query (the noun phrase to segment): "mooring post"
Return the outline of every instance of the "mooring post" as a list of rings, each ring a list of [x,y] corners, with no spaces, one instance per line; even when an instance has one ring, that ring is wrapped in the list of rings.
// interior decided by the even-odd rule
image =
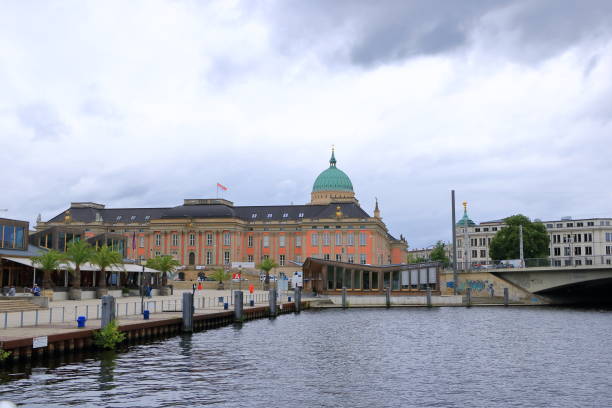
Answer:
[[[295,303],[295,312],[298,313],[301,311],[301,286],[300,288],[299,286],[294,289]]]
[[[469,288],[466,288],[466,295],[467,305],[469,308],[472,304],[471,288],[467,287]]]
[[[508,306],[509,304],[509,291],[507,287],[505,287],[503,291],[504,295],[504,306]]]
[[[388,309],[391,305],[391,288],[390,286],[386,288],[386,293],[385,291],[386,299],[386,306]]]
[[[111,321],[115,320],[115,297],[108,295],[101,297],[101,328],[106,327]]]
[[[239,322],[243,321],[243,291],[239,290],[238,291],[234,291],[234,319]]]
[[[276,316],[277,314],[277,294],[276,289],[270,289],[269,292],[269,312],[270,316]]]
[[[342,287],[342,308],[346,308],[348,307],[347,300],[347,291],[346,287]]]
[[[432,307],[432,296],[431,289],[429,286],[427,289],[427,307]]]
[[[194,297],[193,293],[185,292],[184,291],[182,301],[182,332],[193,332],[193,321],[194,309],[193,307]]]

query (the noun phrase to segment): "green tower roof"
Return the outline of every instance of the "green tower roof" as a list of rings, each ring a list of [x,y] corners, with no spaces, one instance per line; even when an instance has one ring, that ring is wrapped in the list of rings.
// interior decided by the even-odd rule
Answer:
[[[474,226],[476,225],[469,217],[467,213],[467,209],[464,209],[464,214],[462,218],[458,221],[456,225],[459,226]]]
[[[322,172],[317,178],[314,183],[312,191],[314,192],[323,191],[353,191],[352,183],[349,177],[341,170],[336,167],[336,161],[333,149],[332,151],[332,155],[330,159],[330,167]]]

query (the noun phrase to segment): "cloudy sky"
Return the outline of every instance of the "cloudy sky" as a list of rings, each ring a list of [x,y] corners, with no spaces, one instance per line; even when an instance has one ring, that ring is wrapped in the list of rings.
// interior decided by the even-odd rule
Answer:
[[[362,206],[370,213],[378,196],[383,217],[393,235],[405,234],[411,247],[423,247],[450,236],[450,189],[457,190],[457,204],[467,199],[471,217],[478,222],[520,213],[536,218],[612,216],[611,166],[612,146],[612,2],[608,0],[424,1],[289,1],[4,1],[0,5],[0,203],[1,216],[33,221],[40,212],[45,220],[66,209],[71,201],[96,201],[111,207],[174,206],[185,198],[214,197],[216,181],[230,187],[225,197],[240,205],[306,203],[316,175],[327,167],[332,143],[336,146],[338,166],[350,176]]]

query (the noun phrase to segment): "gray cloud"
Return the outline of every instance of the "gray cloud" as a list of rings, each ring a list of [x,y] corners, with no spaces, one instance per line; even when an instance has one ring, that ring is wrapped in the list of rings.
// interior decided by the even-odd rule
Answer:
[[[32,130],[36,139],[55,139],[67,131],[67,126],[63,123],[55,109],[50,105],[43,103],[35,103],[23,106],[17,109],[17,116],[20,122],[23,126]]]
[[[331,63],[337,62],[349,63],[364,67],[397,62],[416,56],[436,55],[455,51],[468,46],[475,32],[488,36],[494,41],[502,40],[505,35],[515,36],[517,49],[512,56],[527,61],[536,61],[553,56],[587,37],[595,38],[607,35],[612,25],[612,2],[605,0],[582,2],[571,0],[486,0],[464,1],[445,0],[419,1],[391,0],[376,2],[365,0],[337,1],[313,0],[309,1],[284,1],[264,10],[264,14],[270,19],[274,43],[284,52],[298,54],[314,47]],[[503,54],[506,49],[491,50]]]

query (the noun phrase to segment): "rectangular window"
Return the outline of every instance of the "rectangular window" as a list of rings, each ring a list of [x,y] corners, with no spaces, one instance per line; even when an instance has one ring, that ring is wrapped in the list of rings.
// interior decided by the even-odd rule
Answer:
[[[263,238],[263,247],[267,247],[266,248],[270,246],[270,239],[269,235],[264,235]]]
[[[330,254],[324,254],[324,260],[330,260]]]
[[[364,232],[360,232],[359,235],[359,241],[361,246],[365,246],[366,244],[366,233]]]
[[[229,251],[225,251],[224,254],[224,263],[225,265],[229,265],[230,263],[230,253]]]
[[[296,257],[296,262],[301,263],[302,261],[301,257],[302,256],[298,255]]]
[[[379,289],[379,272],[371,272],[371,287],[374,291],[375,290]]]
[[[342,234],[340,233],[336,233],[335,236],[335,245],[339,246],[342,245]]]
[[[348,241],[348,245],[350,246],[354,246],[354,234],[352,233],[348,233],[348,237],[347,235]]]
[[[297,247],[301,247],[302,238],[301,235],[297,235],[295,238],[295,246]]]
[[[327,232],[323,233],[323,244],[324,246],[328,246],[329,244],[329,234],[330,233]]]
[[[213,263],[212,260],[212,252],[208,251],[206,254],[206,263],[207,265],[211,265]]]
[[[313,246],[317,246],[318,244],[318,233],[312,233],[311,238],[311,245]]]
[[[155,251],[155,256],[157,256],[155,257],[160,256],[161,252],[159,251]]]
[[[585,255],[592,255],[592,247],[588,246],[586,246],[585,249]]]
[[[282,253],[279,257],[279,266],[285,266],[285,255],[283,254]]]
[[[486,250],[481,250],[480,253],[480,257],[482,258],[486,258]]]
[[[571,256],[571,254],[570,247],[564,247],[564,256]]]
[[[561,248],[557,247],[555,247],[554,250],[554,256],[560,256],[561,254]]]
[[[356,291],[357,290],[361,289],[361,281],[362,271],[355,270],[353,273],[354,278],[353,287]]]
[[[496,227],[492,227],[492,231],[497,231],[498,228]]]
[[[224,246],[230,246],[231,244],[231,233],[229,232],[225,232],[224,235]]]
[[[368,271],[364,271],[363,274],[363,290],[370,290],[370,272]]]
[[[253,262],[253,255],[248,255],[247,257],[247,261],[249,262]]]
[[[581,247],[575,247],[574,250],[574,255],[581,255]]]
[[[392,274],[392,290],[400,290],[400,271],[393,271]]]
[[[587,226],[594,226],[594,222],[590,221],[591,222],[587,222]]]
[[[195,234],[190,234],[189,237],[189,245],[191,246],[195,246]]]
[[[341,254],[336,254],[335,256],[335,260],[339,262],[343,261],[342,260],[341,258],[342,258]]]
[[[253,235],[249,235],[247,239],[248,242],[247,243],[248,247],[251,248],[253,247]]]
[[[472,250],[472,258],[477,258],[478,256],[478,251],[476,250]]]
[[[145,237],[141,236],[140,238],[139,236],[139,246],[140,248],[144,248],[145,244]]]
[[[213,235],[212,233],[208,233],[207,236],[207,246],[212,246],[213,244]]]
[[[280,235],[279,238],[279,246],[281,247],[285,247],[285,235]]]
[[[584,236],[584,242],[592,242],[592,233],[585,233]]]
[[[364,254],[360,254],[360,264],[366,264],[366,255]]]
[[[612,246],[606,246],[606,255],[612,255]]]
[[[327,277],[327,286],[328,290],[333,290],[334,288],[334,269],[332,268],[328,268]]]
[[[354,263],[354,256],[353,254],[349,254],[348,257],[348,263]]]
[[[173,234],[172,237],[172,245],[174,246],[178,246],[179,244],[179,238],[178,234]]]
[[[161,246],[161,236],[160,234],[156,234],[155,239],[155,246]]]

